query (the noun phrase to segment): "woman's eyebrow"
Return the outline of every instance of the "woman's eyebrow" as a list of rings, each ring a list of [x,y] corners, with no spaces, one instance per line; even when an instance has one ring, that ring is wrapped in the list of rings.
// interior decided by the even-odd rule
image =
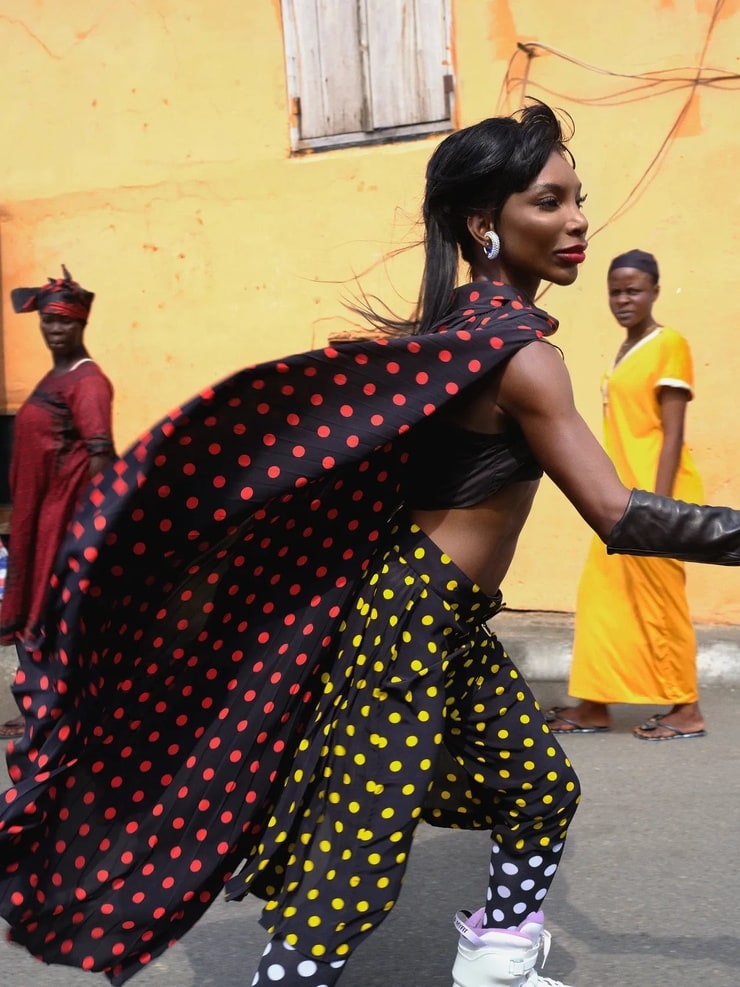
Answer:
[[[555,182],[549,182],[547,183],[537,183],[530,186],[530,191],[566,191],[571,187]],[[579,194],[582,189],[582,185],[580,182],[575,188]]]

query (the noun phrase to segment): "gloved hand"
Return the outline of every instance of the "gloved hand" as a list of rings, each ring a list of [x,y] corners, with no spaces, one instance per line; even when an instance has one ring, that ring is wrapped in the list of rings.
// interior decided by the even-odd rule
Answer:
[[[608,554],[621,554],[668,557],[683,561],[710,563],[724,565],[740,565],[740,512],[726,507],[701,506],[636,489],[631,494],[626,510],[606,540]]]

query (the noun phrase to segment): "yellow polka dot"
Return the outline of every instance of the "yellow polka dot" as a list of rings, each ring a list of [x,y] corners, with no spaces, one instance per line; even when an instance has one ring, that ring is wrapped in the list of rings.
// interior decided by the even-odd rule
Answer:
[[[307,922],[308,926],[312,928],[318,928],[321,924],[321,919],[318,915],[313,915],[308,918]]]
[[[345,905],[344,899],[339,897],[331,899],[331,906],[333,910],[340,911],[344,909]]]
[[[403,762],[399,760],[393,760],[388,765],[390,772],[397,773],[403,770]]]

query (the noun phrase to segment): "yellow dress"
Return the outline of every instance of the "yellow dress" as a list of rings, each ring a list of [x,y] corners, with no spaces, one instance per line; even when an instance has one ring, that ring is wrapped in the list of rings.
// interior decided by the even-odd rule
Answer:
[[[687,603],[684,564],[670,559],[608,555],[601,540],[594,537],[578,588],[573,655],[568,691],[572,697],[604,703],[663,704],[689,703],[698,700],[696,669],[696,641]],[[693,398],[693,366],[688,342],[673,329],[661,326],[638,343],[602,379],[605,447],[624,485],[654,492],[657,467],[663,436],[658,396],[661,386],[685,388]],[[691,502],[703,501],[702,483],[688,449],[684,443],[672,496]]]

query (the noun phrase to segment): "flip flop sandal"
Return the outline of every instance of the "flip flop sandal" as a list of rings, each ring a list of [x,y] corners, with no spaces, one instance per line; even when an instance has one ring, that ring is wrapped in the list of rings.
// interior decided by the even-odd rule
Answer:
[[[632,733],[637,739],[651,742],[670,741],[682,739],[697,739],[707,736],[707,731],[703,729],[698,731],[684,731],[667,723],[661,722],[663,717],[667,714],[659,714],[637,728],[639,729],[648,732],[662,728],[673,732],[671,734],[660,736],[648,736],[646,737],[636,733]]]
[[[23,736],[25,729],[25,724],[21,717],[15,720],[8,721],[0,725],[0,741],[8,739],[16,739]]]
[[[573,720],[563,715],[560,711],[567,707],[555,707],[545,713],[545,720],[552,734],[590,734],[610,732],[611,727],[607,726],[589,726],[578,724]],[[568,729],[559,728],[555,728],[549,725],[557,719],[570,725]]]

